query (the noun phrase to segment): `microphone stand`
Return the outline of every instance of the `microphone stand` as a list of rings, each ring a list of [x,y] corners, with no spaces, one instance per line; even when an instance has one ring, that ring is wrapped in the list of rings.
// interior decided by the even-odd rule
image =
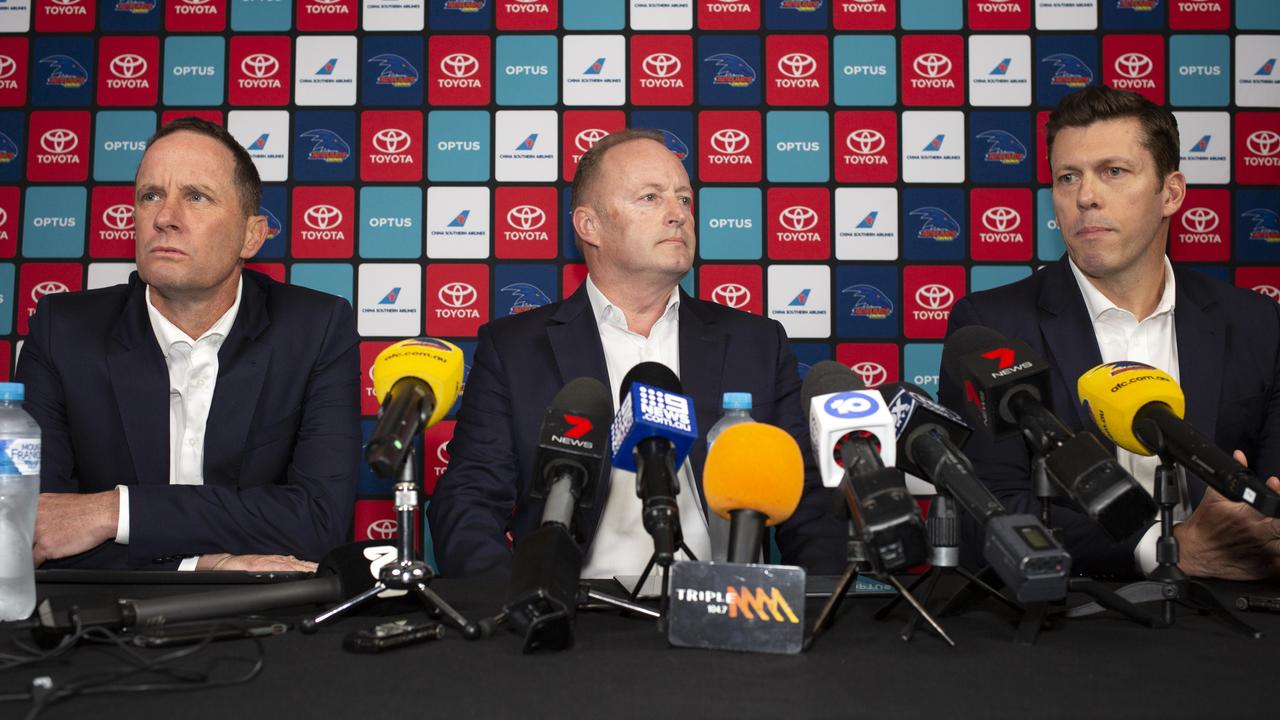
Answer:
[[[1177,565],[1179,556],[1177,540],[1173,534],[1173,511],[1179,501],[1181,487],[1185,478],[1185,468],[1160,452],[1161,463],[1156,470],[1153,496],[1160,508],[1161,532],[1156,551],[1157,567],[1148,575],[1148,579],[1122,586],[1114,594],[1132,603],[1160,602],[1162,615],[1159,627],[1172,627],[1175,623],[1175,604],[1181,604],[1198,612],[1211,614],[1230,629],[1254,639],[1261,639],[1264,634],[1239,618],[1224,605],[1202,581],[1189,578]],[[1105,610],[1099,603],[1090,603],[1067,610],[1066,617],[1085,617]]]
[[[468,640],[481,637],[481,626],[468,620],[431,589],[428,584],[434,577],[434,570],[414,551],[413,533],[419,513],[418,475],[415,470],[411,445],[400,469],[400,477],[394,488],[397,519],[398,560],[381,568],[377,582],[372,587],[311,618],[303,618],[299,628],[305,633],[314,633],[320,625],[342,616],[387,590],[405,590],[416,596],[424,606],[428,614],[434,617],[443,614],[449,623],[459,629]]]

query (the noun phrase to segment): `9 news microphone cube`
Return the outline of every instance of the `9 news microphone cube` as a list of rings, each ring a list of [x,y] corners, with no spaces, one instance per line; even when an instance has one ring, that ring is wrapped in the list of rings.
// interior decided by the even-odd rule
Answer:
[[[840,392],[812,397],[809,414],[811,421],[811,438],[824,486],[837,488],[846,472],[834,454],[840,440],[849,433],[864,432],[874,436],[880,447],[880,455],[886,467],[894,467],[896,460],[896,440],[893,420],[879,392],[869,390]]]
[[[692,401],[686,396],[641,383],[634,382],[615,416],[610,432],[613,467],[632,472],[637,470],[634,454],[635,446],[641,441],[651,438],[663,438],[671,443],[677,467],[688,454],[691,447],[698,437],[696,422]]]

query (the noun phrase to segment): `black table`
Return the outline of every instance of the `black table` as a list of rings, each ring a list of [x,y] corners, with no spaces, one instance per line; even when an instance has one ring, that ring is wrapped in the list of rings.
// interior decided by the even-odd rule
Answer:
[[[889,621],[875,622],[870,615],[883,600],[849,598],[835,626],[807,654],[783,656],[669,648],[652,621],[610,612],[580,612],[573,649],[557,653],[522,655],[520,637],[505,631],[472,643],[451,629],[443,639],[379,655],[355,655],[340,649],[344,634],[380,621],[369,616],[348,618],[309,637],[292,632],[265,640],[265,667],[260,676],[243,686],[176,693],[82,696],[48,707],[39,717],[191,720],[195,718],[561,717],[734,718],[927,717],[1091,718],[1106,717],[1272,717],[1278,710],[1270,695],[1280,650],[1280,616],[1245,612],[1241,616],[1267,634],[1261,641],[1234,635],[1211,618],[1183,611],[1174,628],[1151,631],[1112,615],[1058,622],[1032,646],[1013,645],[1014,616],[990,600],[943,623],[959,647],[951,648],[922,626],[910,644],[898,637],[908,612],[903,604]],[[104,648],[84,647],[59,660],[0,673],[0,694],[21,690],[35,677],[46,674],[59,683],[111,667],[112,659]],[[432,587],[470,618],[495,613],[502,587],[492,582],[439,580]],[[91,587],[129,597],[196,592],[201,588]],[[204,654],[253,657],[253,640],[218,642]],[[1215,583],[1214,587],[1228,602],[1245,590],[1280,595],[1280,587]],[[87,592],[86,585],[43,584],[41,595]],[[28,705],[4,702],[0,717],[21,717]],[[816,616],[820,600],[807,606],[807,621]]]

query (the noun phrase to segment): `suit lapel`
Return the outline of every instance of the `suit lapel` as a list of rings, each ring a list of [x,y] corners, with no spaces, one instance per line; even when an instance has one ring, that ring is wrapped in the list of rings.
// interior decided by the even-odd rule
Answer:
[[[1226,338],[1221,329],[1227,324],[1222,309],[1201,287],[1192,271],[1182,272],[1175,270],[1176,279],[1174,320],[1179,364],[1179,382],[1186,398],[1185,419],[1205,437],[1211,440],[1215,437],[1225,359]],[[1194,503],[1198,504],[1204,492],[1204,483],[1189,479],[1189,489]]]
[[[207,428],[216,428],[216,432],[207,432],[205,438],[204,479],[207,484],[235,485],[238,472],[225,476],[211,470],[218,468],[238,468],[255,414],[272,353],[269,344],[254,342],[270,323],[266,307],[266,293],[255,279],[247,271],[243,276],[243,287],[240,307],[231,329],[218,353],[218,376],[206,424]]]
[[[112,330],[111,343],[107,356],[109,375],[129,450],[134,463],[134,470],[138,484],[169,484],[169,389],[168,370],[151,326],[146,307],[145,286],[134,273],[130,280],[130,296],[123,313]]]
[[[1080,404],[1077,388],[1077,379],[1088,370],[1101,363],[1101,356],[1091,321],[1081,293],[1064,256],[1060,261],[1044,269],[1045,277],[1038,300],[1040,310],[1040,328],[1052,358],[1047,358],[1061,373],[1070,402],[1083,428],[1093,428],[1093,420]]]
[[[698,434],[704,438],[711,425],[716,422],[721,403],[726,338],[712,320],[703,303],[687,296],[682,289],[680,305],[679,349],[681,385],[694,402]],[[707,450],[705,442],[699,439],[694,445],[689,457],[696,477],[701,477]]]

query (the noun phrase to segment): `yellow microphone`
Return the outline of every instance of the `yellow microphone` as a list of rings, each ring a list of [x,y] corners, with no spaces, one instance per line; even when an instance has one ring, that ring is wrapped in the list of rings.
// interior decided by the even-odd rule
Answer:
[[[1177,382],[1165,372],[1149,365],[1130,361],[1122,361],[1098,365],[1079,377],[1077,390],[1083,406],[1087,409],[1101,432],[1122,448],[1141,455],[1154,455],[1157,449],[1149,447],[1134,434],[1134,424],[1140,410],[1152,403],[1164,404],[1179,419],[1185,414],[1185,397]]]
[[[764,527],[777,525],[790,517],[798,505],[803,491],[804,465],[800,448],[790,434],[775,426],[759,423],[745,423],[729,427],[720,434],[709,450],[703,473],[704,496],[711,511],[731,521],[728,562],[753,563],[762,544]]]
[[[376,358],[373,365],[374,390],[381,403],[378,422],[366,448],[366,458],[374,472],[382,477],[395,477],[408,455],[414,435],[440,421],[453,405],[461,389],[464,366],[463,353],[458,347],[446,341],[424,337],[404,340],[386,347]]]

